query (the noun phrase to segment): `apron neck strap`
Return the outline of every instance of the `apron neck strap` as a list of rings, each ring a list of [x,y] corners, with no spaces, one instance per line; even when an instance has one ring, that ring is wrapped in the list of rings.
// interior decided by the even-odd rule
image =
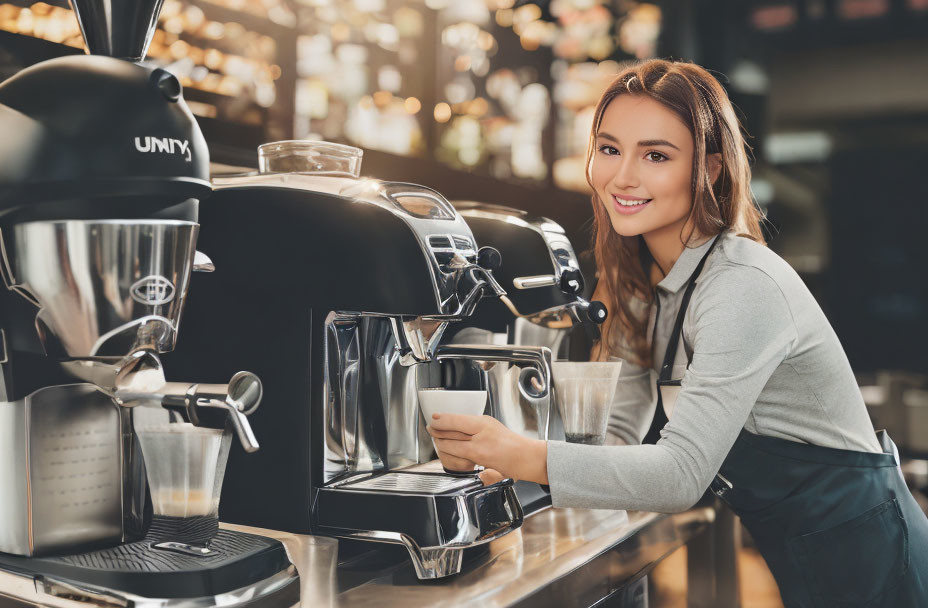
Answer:
[[[688,281],[665,353],[664,359],[660,369],[659,378],[660,381],[667,381],[671,379],[672,369],[678,346],[686,311],[693,291],[695,287],[697,278],[699,277],[707,259],[721,238],[721,234],[715,237],[714,240],[695,268]]]

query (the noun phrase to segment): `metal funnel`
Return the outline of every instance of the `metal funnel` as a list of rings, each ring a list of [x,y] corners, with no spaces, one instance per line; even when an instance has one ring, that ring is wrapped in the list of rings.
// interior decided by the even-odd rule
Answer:
[[[141,61],[145,56],[154,32],[164,0],[69,0],[72,8],[78,20],[83,37],[91,54],[110,56],[136,62]]]
[[[198,225],[192,222],[168,220],[62,220],[26,222],[14,225],[11,235],[4,232],[2,243],[6,263],[7,286],[22,294],[39,308],[35,324],[47,355],[63,358],[120,357],[140,349],[162,352],[173,351],[193,264]]]

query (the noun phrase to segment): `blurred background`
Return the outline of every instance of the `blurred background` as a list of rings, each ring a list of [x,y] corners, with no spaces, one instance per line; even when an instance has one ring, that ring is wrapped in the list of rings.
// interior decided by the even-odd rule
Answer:
[[[928,0],[673,0],[646,2],[627,0],[166,0],[147,61],[172,71],[182,80],[189,105],[198,118],[216,164],[256,166],[256,145],[280,139],[319,138],[363,147],[365,175],[423,183],[450,198],[498,203],[550,217],[565,227],[577,251],[589,248],[591,208],[583,167],[594,104],[624,62],[653,56],[692,60],[715,72],[737,107],[754,153],[752,189],[768,218],[768,243],[799,272],[819,301],[842,340],[877,428],[887,428],[906,456],[906,473],[913,488],[928,488],[928,286],[928,10]],[[84,52],[80,32],[66,0],[0,2],[0,79],[48,57]],[[658,605],[674,605],[672,582]],[[752,578],[742,588],[764,588]]]

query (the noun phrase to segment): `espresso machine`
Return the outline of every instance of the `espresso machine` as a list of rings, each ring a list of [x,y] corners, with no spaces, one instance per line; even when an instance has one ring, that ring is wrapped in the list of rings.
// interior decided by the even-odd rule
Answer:
[[[454,205],[480,242],[498,249],[507,263],[495,274],[501,285],[509,291],[507,298],[490,303],[458,327],[457,333],[473,336],[469,328],[478,328],[488,332],[505,334],[505,343],[544,345],[550,348],[558,359],[587,360],[592,343],[599,339],[599,327],[608,315],[602,302],[588,300],[591,290],[584,280],[579,259],[563,228],[551,219],[532,215],[524,211],[500,205],[470,201],[453,201]]]
[[[493,273],[508,294],[500,298],[489,300],[472,315],[452,327],[445,341],[452,344],[493,344],[498,346],[548,348],[558,360],[588,361],[591,345],[599,338],[599,327],[608,315],[602,302],[586,300],[588,289],[584,281],[577,255],[563,228],[552,220],[506,206],[470,201],[454,201],[453,205],[469,226],[478,242],[499,250],[505,263]],[[552,408],[550,423],[543,435],[524,415],[533,405],[520,391],[514,389],[514,374],[520,372],[506,362],[483,363],[486,374],[490,413],[512,430],[533,438],[564,440],[565,434],[557,408]],[[549,488],[521,480],[515,486],[526,513],[535,512],[551,504]]]
[[[384,543],[405,547],[420,579],[437,578],[460,572],[465,552],[520,527],[524,515],[511,479],[485,487],[474,471],[456,477],[442,471],[418,405],[418,388],[485,388],[484,362],[507,361],[518,367],[519,389],[532,404],[525,414],[543,435],[550,422],[550,351],[545,348],[442,344],[445,329],[469,317],[482,303],[505,295],[493,275],[500,262],[498,251],[479,247],[466,223],[440,193],[419,185],[360,178],[361,149],[326,142],[294,141],[265,144],[259,150],[259,172],[213,177],[214,194],[201,205],[201,245],[226,272],[207,275],[185,311],[185,347],[170,354],[171,360],[193,363],[209,377],[221,378],[242,363],[264,380],[266,406],[250,417],[256,434],[275,438],[254,455],[233,448],[221,504],[223,521],[306,534],[324,534],[346,539],[339,551],[378,552]],[[221,335],[226,337],[224,352],[200,358]]]
[[[167,381],[160,356],[174,349],[192,272],[214,270],[212,262],[197,250],[199,200],[209,194],[207,147],[174,75],[136,64],[144,55],[162,2],[119,2],[74,0],[72,5],[93,55],[53,59],[26,69],[0,85],[0,121],[5,136],[0,151],[0,267],[5,288],[0,288],[0,604],[55,606],[291,606],[299,600],[299,577],[278,540],[218,529],[218,499],[226,456],[234,434],[245,452],[259,449],[247,416],[261,403],[262,383],[253,373],[236,371],[231,380],[215,384]]]

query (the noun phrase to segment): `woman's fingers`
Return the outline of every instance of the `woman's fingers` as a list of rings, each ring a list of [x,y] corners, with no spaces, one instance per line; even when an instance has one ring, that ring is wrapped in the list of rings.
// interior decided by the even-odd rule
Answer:
[[[463,441],[447,439],[434,439],[435,446],[440,452],[461,458],[470,458],[470,441]]]
[[[470,471],[474,469],[475,463],[469,460],[455,457],[445,454],[440,454],[440,459],[443,466],[450,471]]]
[[[426,428],[433,438],[466,441],[471,439],[472,435],[456,431],[443,431],[435,430],[431,425]]]
[[[484,422],[482,416],[476,416],[457,414],[446,414],[433,414],[429,426],[438,431],[456,431],[472,435],[477,433],[483,428]]]
[[[450,453],[442,449],[442,444],[446,443],[455,444],[460,444],[465,442],[449,440],[436,440],[437,451],[442,464],[446,469],[458,471],[464,471],[473,470],[475,466],[474,462],[468,459]]]
[[[504,476],[496,470],[492,469],[486,469],[480,473],[479,476],[485,487],[491,485],[503,480]]]

